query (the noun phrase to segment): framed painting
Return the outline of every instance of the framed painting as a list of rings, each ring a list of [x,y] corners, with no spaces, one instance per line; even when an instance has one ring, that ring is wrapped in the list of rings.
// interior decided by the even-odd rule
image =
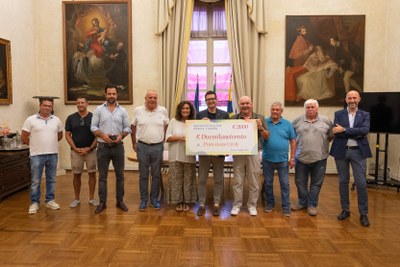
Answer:
[[[345,93],[351,89],[356,89],[362,92],[364,87],[364,54],[365,32],[365,15],[346,15],[316,16],[286,16],[285,85],[285,106],[302,106],[307,99],[316,99],[321,106],[343,106]]]
[[[10,41],[0,38],[0,104],[12,104],[12,81],[11,60],[11,48]]]
[[[110,84],[118,86],[118,102],[124,104],[132,104],[132,68],[131,57],[132,53],[131,48],[131,0],[114,1],[66,1],[62,2],[63,8],[64,67],[65,104],[74,104],[77,97],[86,97],[91,104],[99,104],[105,101],[104,92],[105,86]]]

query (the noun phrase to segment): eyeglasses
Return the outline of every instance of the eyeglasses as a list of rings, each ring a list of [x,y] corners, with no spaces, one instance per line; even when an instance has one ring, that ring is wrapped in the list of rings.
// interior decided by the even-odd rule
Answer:
[[[206,98],[206,101],[212,101],[216,100],[216,98]]]
[[[84,118],[80,118],[80,125],[82,128],[85,124]]]

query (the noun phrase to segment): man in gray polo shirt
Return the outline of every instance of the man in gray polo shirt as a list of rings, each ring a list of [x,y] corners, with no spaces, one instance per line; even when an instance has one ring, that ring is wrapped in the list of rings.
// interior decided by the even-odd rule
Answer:
[[[325,116],[318,114],[318,102],[312,98],[304,102],[305,114],[295,119],[292,123],[296,133],[296,145],[295,176],[295,182],[298,192],[298,204],[292,205],[291,209],[295,211],[303,209],[308,209],[309,216],[315,216],[317,213],[318,197],[325,175],[327,159],[329,155],[329,144],[333,136],[332,131],[333,123]],[[310,187],[308,180],[310,176]]]

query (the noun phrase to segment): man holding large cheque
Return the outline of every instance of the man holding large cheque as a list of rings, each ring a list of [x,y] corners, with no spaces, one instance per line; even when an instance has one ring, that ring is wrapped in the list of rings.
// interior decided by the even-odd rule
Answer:
[[[199,155],[200,166],[199,167],[199,199],[200,205],[196,215],[201,216],[205,214],[206,183],[210,166],[212,163],[214,174],[214,202],[213,215],[218,216],[220,212],[219,205],[223,187],[223,177],[224,155],[233,155],[233,164],[234,182],[233,186],[234,200],[231,215],[238,215],[242,204],[244,178],[247,174],[249,181],[249,198],[247,204],[250,215],[254,216],[257,215],[256,205],[259,193],[258,179],[260,170],[259,150],[261,149],[261,138],[267,140],[270,134],[268,130],[263,116],[253,112],[252,102],[250,97],[244,96],[239,100],[240,108],[240,113],[235,115],[229,120],[222,119],[217,114],[224,111],[217,110],[215,116],[211,118],[210,113],[208,109],[199,113],[197,118],[202,120],[187,121],[187,136],[192,137],[187,139],[186,146],[186,153],[189,155]],[[216,101],[214,91],[209,91],[205,96],[208,106],[215,106],[208,103],[211,101]],[[207,117],[201,118],[206,114]]]
[[[256,207],[259,194],[259,188],[258,179],[260,171],[260,161],[258,153],[256,155],[252,154],[248,155],[234,155],[233,158],[234,159],[233,168],[234,175],[233,190],[234,197],[232,210],[231,211],[231,215],[235,216],[239,214],[243,201],[243,189],[244,179],[247,173],[249,188],[247,206],[250,216],[257,216],[257,211]],[[265,119],[263,115],[253,112],[253,104],[251,98],[247,96],[244,96],[239,99],[240,112],[232,117],[232,119],[241,119],[248,120],[255,119],[257,124],[258,134],[258,148],[261,149],[261,139],[268,140],[270,133],[265,122]]]
[[[214,182],[214,197],[213,216],[220,216],[220,202],[223,189],[223,176],[224,158],[224,154],[221,155],[214,156],[208,155],[203,155],[199,156],[199,176],[198,185],[199,207],[197,211],[197,216],[201,216],[205,214],[206,191],[207,181],[209,173],[210,165],[212,165]],[[217,97],[214,91],[207,91],[205,95],[205,100],[207,105],[207,109],[200,112],[196,115],[196,119],[199,120],[203,119],[210,120],[214,120],[229,119],[229,114],[226,112],[217,108]]]

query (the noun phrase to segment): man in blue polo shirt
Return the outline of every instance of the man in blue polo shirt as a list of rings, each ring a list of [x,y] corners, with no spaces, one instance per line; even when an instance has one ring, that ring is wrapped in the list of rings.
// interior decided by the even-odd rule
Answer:
[[[269,140],[263,141],[262,150],[262,164],[263,168],[265,197],[266,201],[265,206],[265,212],[271,212],[275,204],[273,192],[273,185],[274,171],[277,170],[279,177],[282,201],[282,209],[284,216],[290,216],[290,200],[289,175],[289,167],[293,168],[295,164],[295,156],[296,148],[295,133],[292,124],[286,119],[282,118],[283,108],[281,102],[276,102],[271,105],[270,111],[272,115],[266,119],[266,123],[270,132]],[[290,146],[290,160],[288,160],[289,144]]]

